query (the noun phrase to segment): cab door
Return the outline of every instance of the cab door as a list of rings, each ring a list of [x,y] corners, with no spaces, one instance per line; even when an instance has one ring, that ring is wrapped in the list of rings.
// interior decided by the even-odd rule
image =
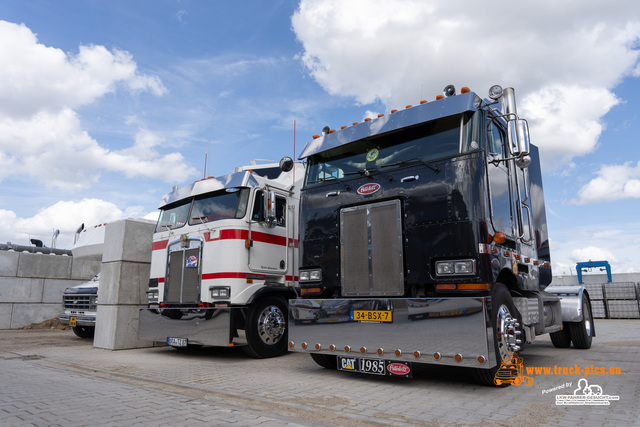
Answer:
[[[264,207],[265,190],[257,190],[255,194],[250,223],[249,242],[249,267],[251,271],[266,274],[285,274],[288,267],[288,243],[291,236],[287,236],[288,223],[294,219],[288,217],[287,198],[284,194],[275,193],[275,218],[269,219]]]

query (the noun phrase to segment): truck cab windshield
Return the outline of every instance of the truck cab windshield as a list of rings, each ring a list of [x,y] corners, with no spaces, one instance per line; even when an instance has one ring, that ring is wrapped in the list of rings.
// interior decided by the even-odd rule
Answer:
[[[379,172],[421,163],[435,169],[431,164],[440,159],[479,149],[480,145],[479,133],[481,112],[463,114],[443,118],[399,131],[363,139],[346,144],[310,157],[305,185],[310,186],[358,175],[367,175],[375,171]]]
[[[186,224],[195,225],[224,219],[244,217],[246,213],[249,194],[249,189],[241,189],[233,188],[207,194],[184,200],[161,209],[159,220],[156,228],[156,232],[179,228]]]

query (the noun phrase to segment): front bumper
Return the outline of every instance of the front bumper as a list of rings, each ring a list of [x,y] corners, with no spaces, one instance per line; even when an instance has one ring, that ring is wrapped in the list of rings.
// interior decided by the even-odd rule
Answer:
[[[199,308],[185,309],[141,309],[139,314],[138,337],[142,340],[147,340],[167,342],[167,338],[188,338],[188,344],[218,346],[237,346],[247,344],[244,331],[237,329],[235,319],[240,318],[242,307],[226,307],[228,308],[204,309]]]
[[[91,326],[95,327],[96,319],[96,315],[76,314],[65,314],[67,313],[59,315],[59,320],[61,324],[68,325],[71,317],[76,317],[76,326]]]
[[[489,369],[497,365],[492,329],[487,311],[487,298],[455,298],[377,299],[339,300],[333,299],[313,300],[318,305],[315,323],[299,317],[298,313],[306,312],[298,308],[308,308],[309,300],[299,299],[289,300],[289,351],[314,353],[341,356],[351,356],[429,364],[438,364]],[[359,322],[354,320],[354,311],[391,311],[392,322]],[[483,363],[479,362],[479,356],[483,357]]]

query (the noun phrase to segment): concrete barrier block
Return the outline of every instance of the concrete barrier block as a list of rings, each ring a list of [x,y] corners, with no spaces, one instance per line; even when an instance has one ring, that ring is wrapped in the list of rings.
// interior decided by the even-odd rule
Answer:
[[[153,347],[153,341],[138,340],[138,330],[139,310],[145,306],[129,306],[99,305],[98,307],[94,340],[93,347],[115,350],[149,347]]]
[[[98,273],[100,272],[102,262],[94,260],[85,260],[72,258],[71,274],[70,278],[74,280],[82,280],[86,281],[91,279]]]
[[[0,303],[0,329],[11,329],[11,317],[12,313],[13,305],[12,303]]]
[[[155,227],[155,222],[141,219],[127,219],[107,224],[105,235],[105,239],[103,256],[102,263],[122,260],[134,262],[150,263],[151,258],[152,240],[153,234]]]
[[[16,252],[6,251],[0,251],[0,276],[17,277],[19,258],[20,254]]]
[[[29,325],[33,323],[39,323],[58,316],[61,311],[61,304],[14,304],[13,309],[10,328],[15,329],[21,328]]]
[[[67,256],[44,254],[34,254],[23,252],[19,254],[17,277],[42,278],[49,278],[66,279],[70,278],[71,270],[72,257]]]
[[[4,303],[11,303],[15,302],[26,303],[37,303],[42,301],[44,279],[36,278],[22,278],[0,277],[0,300]]]
[[[150,264],[145,264],[120,261],[116,262],[103,263],[100,281],[98,300],[98,304],[118,304],[122,305],[141,304],[147,304],[146,290],[148,289],[148,284],[150,272]]]

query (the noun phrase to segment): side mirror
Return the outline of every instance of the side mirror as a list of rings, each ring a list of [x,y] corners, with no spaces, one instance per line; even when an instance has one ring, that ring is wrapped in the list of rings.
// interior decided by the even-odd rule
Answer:
[[[276,194],[272,191],[265,191],[263,199],[264,204],[263,208],[264,216],[264,221],[267,225],[267,226],[271,227],[275,226],[276,220]]]
[[[289,157],[283,157],[280,161],[279,165],[280,169],[284,172],[288,172],[292,170],[294,166],[294,161]]]

